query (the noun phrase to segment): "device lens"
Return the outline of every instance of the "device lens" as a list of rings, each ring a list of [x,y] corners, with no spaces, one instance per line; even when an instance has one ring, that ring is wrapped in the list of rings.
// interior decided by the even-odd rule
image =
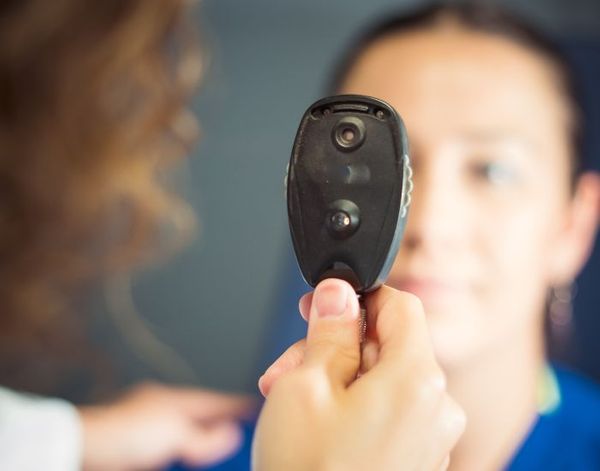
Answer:
[[[363,143],[365,136],[365,126],[362,120],[356,117],[344,117],[334,126],[333,137],[334,144],[342,151],[352,151],[359,147]]]
[[[342,139],[346,142],[350,144],[352,143],[355,138],[355,133],[353,129],[347,128],[342,131]]]

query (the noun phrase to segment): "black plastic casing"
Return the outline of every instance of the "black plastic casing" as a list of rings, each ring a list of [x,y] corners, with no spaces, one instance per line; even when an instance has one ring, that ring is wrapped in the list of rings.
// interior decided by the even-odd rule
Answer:
[[[405,225],[412,187],[407,134],[401,118],[390,105],[379,99],[357,95],[341,95],[322,99],[310,106],[303,116],[295,139],[287,175],[287,200],[289,223],[294,249],[300,269],[306,282],[313,287],[325,278],[334,277],[347,280],[358,293],[366,293],[379,287],[386,279],[395,258]]]

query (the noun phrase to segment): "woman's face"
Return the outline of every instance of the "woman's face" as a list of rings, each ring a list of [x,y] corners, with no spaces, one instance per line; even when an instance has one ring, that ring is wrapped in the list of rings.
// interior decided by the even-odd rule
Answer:
[[[566,281],[575,274],[566,272],[554,255],[563,253],[570,206],[568,129],[570,116],[552,67],[543,57],[507,39],[452,27],[397,34],[377,41],[363,53],[351,70],[342,92],[372,95],[390,102],[402,116],[408,131],[414,170],[415,188],[404,239],[388,281],[391,286],[416,293],[424,303],[434,344],[440,361],[448,368],[464,366],[490,352],[505,348],[525,335],[531,341],[540,335],[542,314],[548,287]]]

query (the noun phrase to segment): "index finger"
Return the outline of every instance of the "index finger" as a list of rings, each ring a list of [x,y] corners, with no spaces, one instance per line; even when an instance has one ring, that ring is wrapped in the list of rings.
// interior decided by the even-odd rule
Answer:
[[[409,293],[396,290],[387,286],[383,286],[376,291],[366,296],[365,303],[367,314],[367,321],[370,330],[375,336],[380,345],[379,359],[378,363],[391,361],[397,363],[399,358],[406,360],[418,356],[422,360],[436,364],[430,339],[423,306],[420,300],[415,296]]]
[[[251,418],[257,407],[257,399],[249,395],[228,393],[183,387],[173,388],[171,393],[173,402],[183,408],[190,414],[200,420],[206,420],[222,418]]]

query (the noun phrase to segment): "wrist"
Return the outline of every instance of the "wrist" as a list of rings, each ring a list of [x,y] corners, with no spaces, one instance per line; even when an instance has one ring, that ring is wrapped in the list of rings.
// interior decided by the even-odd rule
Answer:
[[[110,443],[114,443],[116,439],[114,435],[114,427],[111,428],[107,421],[111,422],[109,406],[84,406],[77,409],[79,414],[82,432],[82,441],[81,464],[82,469],[86,471],[91,471],[105,469],[113,469],[114,465]]]

